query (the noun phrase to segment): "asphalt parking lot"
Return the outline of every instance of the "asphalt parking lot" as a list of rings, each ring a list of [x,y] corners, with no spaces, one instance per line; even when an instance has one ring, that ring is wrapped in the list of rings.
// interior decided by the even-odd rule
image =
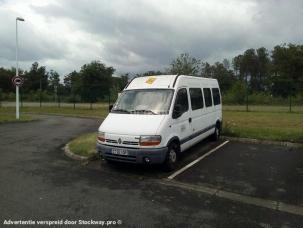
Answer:
[[[217,188],[232,192],[255,197],[269,199],[297,205],[303,207],[303,153],[302,148],[291,148],[282,146],[270,145],[262,145],[234,142],[230,142],[211,156],[200,162],[187,171],[176,177],[176,180],[187,183]]]
[[[0,227],[5,219],[18,220],[54,220],[61,219],[80,220],[122,220],[122,227],[279,227],[303,227],[303,148],[233,142],[228,143],[172,179],[167,178],[174,173],[164,173],[159,166],[146,167],[116,164],[110,165],[103,161],[94,161],[85,165],[64,156],[62,149],[65,143],[80,134],[97,130],[100,120],[80,118],[70,118],[55,116],[43,116],[40,120],[27,123],[9,124],[0,124]],[[180,169],[224,142],[213,142],[206,140],[193,147],[182,158],[178,168]]]

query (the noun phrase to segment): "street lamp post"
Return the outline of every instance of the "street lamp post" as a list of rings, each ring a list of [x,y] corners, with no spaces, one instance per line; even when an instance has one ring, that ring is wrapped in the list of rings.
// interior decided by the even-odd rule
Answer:
[[[17,78],[19,76],[18,65],[18,21],[24,21],[24,19],[20,17],[17,17],[16,20],[16,74]],[[16,85],[16,119],[18,120],[20,118],[19,113],[19,85]]]

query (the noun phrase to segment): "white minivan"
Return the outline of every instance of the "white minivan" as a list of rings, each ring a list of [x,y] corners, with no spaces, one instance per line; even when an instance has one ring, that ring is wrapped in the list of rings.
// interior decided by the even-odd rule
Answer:
[[[222,109],[220,92],[218,81],[214,79],[181,75],[159,75],[157,76],[148,76],[135,78],[128,84],[120,95],[106,118],[99,127],[97,141],[97,150],[101,157],[108,161],[117,161],[131,163],[156,164],[163,163],[168,170],[174,170],[179,154],[195,144],[211,135],[215,140],[219,139],[222,123]]]

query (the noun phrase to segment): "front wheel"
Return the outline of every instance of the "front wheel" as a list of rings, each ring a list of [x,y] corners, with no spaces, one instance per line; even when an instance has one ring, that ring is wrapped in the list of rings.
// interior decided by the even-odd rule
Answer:
[[[168,149],[165,162],[164,163],[164,167],[167,172],[175,170],[178,159],[178,146],[174,143],[172,143],[168,148]]]
[[[219,140],[220,136],[220,132],[221,134],[220,129],[220,124],[216,124],[215,130],[213,136],[212,134],[212,139],[215,141]]]

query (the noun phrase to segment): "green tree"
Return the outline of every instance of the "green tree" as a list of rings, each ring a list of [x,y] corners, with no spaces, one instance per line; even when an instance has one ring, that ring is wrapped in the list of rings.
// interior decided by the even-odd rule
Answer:
[[[264,91],[268,87],[268,83],[270,65],[270,61],[268,51],[263,47],[256,50],[254,49],[247,49],[244,53],[233,58],[233,62],[232,63],[233,67],[236,77],[242,81],[247,80],[250,87],[252,91]]]
[[[81,86],[82,88],[81,81],[81,76],[78,72],[74,71],[64,77],[63,81],[65,89],[68,93],[76,93],[80,94],[81,92]]]
[[[93,61],[92,63],[86,64],[82,66],[80,71],[81,89],[81,95],[84,101],[95,102],[99,99],[104,99],[109,94],[112,80],[111,79],[115,69],[111,67],[107,67],[102,63],[98,61]]]
[[[201,76],[203,77],[212,78],[213,76],[213,70],[211,65],[207,62],[203,63],[201,63]]]
[[[24,85],[24,90],[29,91],[33,90],[35,91],[39,89],[40,89],[40,85],[42,89],[43,90],[47,89],[48,85],[48,72],[46,72],[45,66],[40,66],[39,68],[39,64],[36,62],[34,62],[30,70],[31,71],[25,72],[24,76],[25,80]]]
[[[244,104],[246,99],[246,87],[243,81],[238,80],[238,81],[235,82],[232,87],[227,93],[225,96],[225,99],[229,101],[229,103],[242,104]]]
[[[14,75],[15,77],[15,69],[11,68],[12,69],[6,69],[1,67],[0,70],[0,89],[2,89],[2,92],[12,92],[14,89],[14,85],[13,87],[12,82],[11,80]]]
[[[269,54],[267,49],[263,47],[256,49],[258,61],[258,71],[256,80],[257,82],[256,89],[259,91],[264,91],[269,87],[270,81],[269,82],[270,77],[270,73],[271,61],[269,57]]]
[[[294,95],[298,91],[303,91],[303,45],[285,44],[281,46],[280,45],[276,46],[272,52],[272,92],[276,95],[286,96],[286,90],[288,90],[287,95]],[[285,85],[283,90],[283,84]]]
[[[64,95],[64,89],[62,85],[60,83],[60,76],[56,71],[52,70],[50,70],[49,75],[48,86],[48,90],[52,93],[54,94],[54,100],[56,101],[60,101],[60,97],[63,93]]]
[[[60,81],[60,76],[56,71],[52,70],[49,73],[49,86],[53,88],[53,87],[57,86],[58,88]]]
[[[166,73],[159,71],[149,70],[151,71],[147,71],[143,73],[136,74],[136,77],[151,76],[158,75],[162,75],[166,74]]]
[[[224,93],[229,89],[231,88],[235,80],[235,78],[233,73],[231,70],[227,70],[223,63],[216,62],[212,67],[211,65],[211,69],[212,73],[214,79],[215,78],[218,80],[222,93]]]
[[[124,89],[128,82],[129,74],[130,73],[125,73],[127,74],[124,74],[119,77],[112,77],[112,84],[110,94],[111,101],[113,101],[117,98],[118,94],[119,93]]]
[[[241,63],[242,63],[242,61],[243,55],[239,55],[235,57],[234,57],[232,61],[232,64],[235,75],[237,79],[242,80],[243,80],[243,69],[242,69],[243,67]]]
[[[222,63],[225,69],[228,70],[230,69],[230,64],[229,60],[225,58]]]
[[[121,76],[119,87],[120,91],[123,90],[128,83],[130,75],[129,77],[129,73],[127,73],[122,75]]]
[[[244,52],[241,64],[242,64],[243,74],[244,74],[242,78],[246,79],[248,80],[252,90],[258,89],[257,88],[257,82],[256,78],[258,73],[258,59],[256,53],[254,49],[249,49]]]
[[[168,70],[169,73],[174,74],[181,74],[188,75],[199,76],[200,74],[201,69],[200,68],[201,62],[200,60],[190,56],[188,53],[184,53],[175,59],[173,59]]]

